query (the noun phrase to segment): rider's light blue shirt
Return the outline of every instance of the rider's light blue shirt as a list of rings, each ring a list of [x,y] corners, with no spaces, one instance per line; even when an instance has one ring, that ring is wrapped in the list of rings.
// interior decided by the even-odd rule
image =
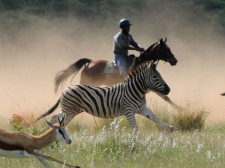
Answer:
[[[128,55],[128,51],[127,47],[130,45],[135,46],[133,47],[137,47],[138,45],[133,39],[133,37],[129,34],[127,35],[121,31],[119,32],[114,36],[113,43],[113,50],[115,54],[124,55]]]

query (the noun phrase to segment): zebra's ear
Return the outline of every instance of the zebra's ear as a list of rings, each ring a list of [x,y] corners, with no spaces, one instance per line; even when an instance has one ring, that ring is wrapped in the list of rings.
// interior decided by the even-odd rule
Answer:
[[[149,64],[149,68],[155,70],[156,68],[156,64],[153,62]]]
[[[149,62],[147,69],[154,69],[155,71],[156,67],[156,63],[152,62],[150,64]]]
[[[60,126],[64,127],[64,122],[66,115],[67,114],[63,113],[59,115],[58,118],[58,119]]]

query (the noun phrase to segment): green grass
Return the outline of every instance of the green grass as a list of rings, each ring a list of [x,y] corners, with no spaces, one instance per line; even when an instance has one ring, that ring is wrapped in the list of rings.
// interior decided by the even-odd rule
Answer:
[[[97,133],[92,133],[87,130],[81,130],[77,132],[69,131],[72,133],[72,137],[74,141],[72,145],[67,145],[60,143],[51,145],[43,150],[42,152],[64,161],[84,167],[108,168],[113,167],[139,168],[140,167],[146,168],[153,167],[172,167],[170,168],[179,167],[205,167],[223,167],[225,155],[224,151],[225,149],[224,133],[216,134],[212,132],[182,132],[168,133],[157,131],[158,130],[140,131],[137,135],[133,135],[121,128],[117,132],[113,129],[107,129],[103,128]],[[33,159],[16,159],[0,158],[1,167],[9,168],[41,167],[37,160]],[[51,162],[51,166],[56,168],[61,166]]]
[[[97,120],[98,124],[98,128],[91,129],[75,123],[71,123],[67,128],[73,140],[72,145],[67,145],[60,142],[51,145],[43,149],[42,153],[49,155],[66,162],[86,168],[141,168],[148,168],[152,167],[163,168],[196,168],[212,168],[223,167],[225,163],[225,125],[220,124],[212,125],[200,130],[178,131],[170,133],[163,131],[150,121],[147,120],[142,117],[138,117],[137,121],[140,126],[140,128],[137,134],[132,133],[123,116],[114,120]],[[38,168],[43,166],[35,159],[28,159],[6,158],[0,157],[0,167],[7,168]],[[56,163],[49,162],[52,167],[57,168],[64,167]],[[27,128],[23,128],[23,131],[34,133],[33,129]],[[168,121],[168,117],[163,116]]]

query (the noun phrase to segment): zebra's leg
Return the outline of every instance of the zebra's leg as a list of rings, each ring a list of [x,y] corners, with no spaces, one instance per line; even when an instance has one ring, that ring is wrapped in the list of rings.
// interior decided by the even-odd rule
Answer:
[[[61,112],[57,114],[52,116],[50,120],[50,122],[54,124],[57,123],[58,119],[59,116],[62,115],[62,112]]]
[[[62,113],[66,114],[65,120],[64,121],[65,126],[66,125],[78,114],[74,112],[70,112],[66,111],[65,112],[61,112],[57,114],[52,116],[50,122],[54,124],[57,123],[58,119],[58,117],[60,117],[62,115],[64,114]]]
[[[50,120],[50,123],[54,124],[57,123],[59,115],[61,115],[60,112],[59,114],[53,115]],[[41,130],[41,132],[44,131],[47,125],[47,123]]]
[[[166,123],[160,120],[150,109],[145,106],[141,108],[139,112],[140,115],[144,116],[149,119],[150,119],[161,126],[167,130],[172,131],[176,130],[175,129],[173,126]]]
[[[131,112],[127,112],[124,114],[129,124],[132,128],[135,133],[138,129],[137,122],[136,124],[135,114]]]
[[[64,122],[66,126],[78,113],[72,112],[71,112],[66,112],[66,116]]]

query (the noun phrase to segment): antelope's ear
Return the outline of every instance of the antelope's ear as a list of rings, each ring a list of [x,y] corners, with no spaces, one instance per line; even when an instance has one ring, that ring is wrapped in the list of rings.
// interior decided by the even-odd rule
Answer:
[[[52,128],[54,128],[54,125],[50,122],[46,120],[45,120],[48,125]]]

